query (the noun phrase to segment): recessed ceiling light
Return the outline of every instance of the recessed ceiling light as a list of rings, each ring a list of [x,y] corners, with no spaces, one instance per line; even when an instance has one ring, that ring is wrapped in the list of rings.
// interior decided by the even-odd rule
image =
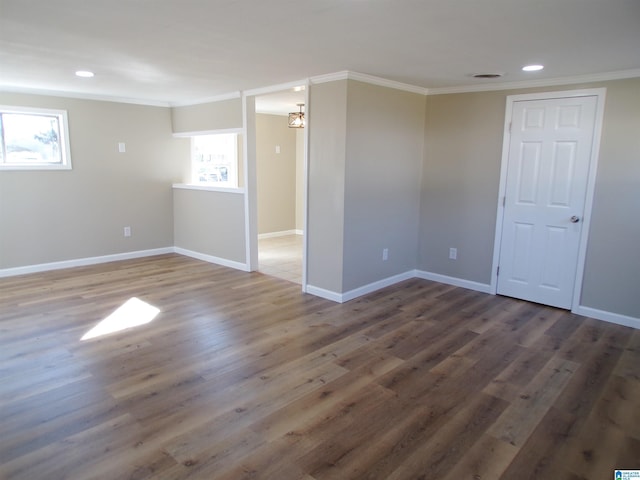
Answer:
[[[80,70],[75,72],[75,75],[79,77],[88,78],[94,77],[94,73],[90,71],[82,70]]]
[[[296,92],[304,91],[305,90],[305,86],[304,85],[302,86],[297,86],[292,89]]]
[[[528,65],[523,67],[522,70],[528,72],[538,71],[543,69],[545,67],[542,65],[535,64],[533,65]]]

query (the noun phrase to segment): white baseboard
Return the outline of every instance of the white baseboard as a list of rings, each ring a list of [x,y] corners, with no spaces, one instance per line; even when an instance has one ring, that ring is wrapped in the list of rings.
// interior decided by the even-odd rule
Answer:
[[[33,273],[105,263],[171,253],[176,253],[211,263],[247,272],[250,271],[247,264],[205,254],[177,247],[160,248],[55,262],[17,267],[0,269],[0,278]],[[339,293],[311,285],[307,285],[302,289],[307,293],[339,303],[343,303],[411,278],[419,278],[438,282],[490,294],[492,294],[491,285],[419,270],[412,270],[404,273],[389,277],[343,293]],[[579,306],[572,311],[576,314],[624,326],[640,329],[640,318],[633,317],[584,306]]]
[[[180,247],[175,247],[171,250],[176,253],[187,256],[210,263],[211,263],[248,272],[250,271],[247,264],[226,259],[185,249]]]
[[[322,288],[307,284],[304,288],[306,293],[338,303],[343,303],[342,294],[324,289]]]
[[[304,231],[295,229],[294,230],[290,230],[274,232],[270,232],[261,234],[258,235],[258,239],[272,238],[291,235],[302,235]]]
[[[307,293],[339,303],[344,303],[359,297],[392,285],[415,277],[415,272],[412,270],[407,272],[383,279],[343,293],[339,293],[310,285],[307,285],[305,289],[306,293]]]
[[[341,303],[347,302],[356,298],[392,285],[415,277],[415,271],[412,270],[407,272],[383,279],[346,292],[341,295],[342,299]]]
[[[0,269],[0,278],[33,273],[84,266],[145,257],[170,253],[175,252],[173,247],[160,248],[115,254],[62,261],[11,268]]]
[[[492,294],[492,290],[491,285],[458,278],[420,270],[416,270],[414,275],[418,278],[429,280],[464,288],[481,292]]]
[[[640,329],[640,318],[633,317],[592,308],[584,306],[579,306],[571,311],[573,313],[608,322],[637,329]]]

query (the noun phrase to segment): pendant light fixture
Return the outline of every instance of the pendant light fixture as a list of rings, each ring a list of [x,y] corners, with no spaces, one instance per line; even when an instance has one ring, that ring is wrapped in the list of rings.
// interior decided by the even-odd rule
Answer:
[[[304,106],[303,102],[296,105],[299,107],[299,112],[295,112],[289,113],[288,120],[288,128],[305,128],[305,115],[302,110]]]

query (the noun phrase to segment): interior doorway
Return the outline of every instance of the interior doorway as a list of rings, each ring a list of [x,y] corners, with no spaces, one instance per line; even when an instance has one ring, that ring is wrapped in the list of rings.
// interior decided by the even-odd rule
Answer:
[[[256,96],[255,100],[256,120],[255,118],[256,183],[258,272],[303,285],[303,273],[305,204],[304,197],[305,147],[306,140],[304,128],[290,127],[289,113],[304,112],[305,90],[298,88],[290,88],[282,91]]]
[[[572,309],[579,301],[596,167],[604,91],[568,92],[527,95],[509,97],[501,183],[501,204],[496,239],[497,250],[496,293],[561,308]]]

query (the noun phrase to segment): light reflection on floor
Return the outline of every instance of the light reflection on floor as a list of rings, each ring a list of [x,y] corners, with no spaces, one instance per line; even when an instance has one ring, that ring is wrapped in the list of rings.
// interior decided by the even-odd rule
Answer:
[[[133,296],[107,317],[101,321],[84,335],[80,340],[86,340],[97,337],[120,331],[137,326],[146,324],[152,321],[161,310]]]

